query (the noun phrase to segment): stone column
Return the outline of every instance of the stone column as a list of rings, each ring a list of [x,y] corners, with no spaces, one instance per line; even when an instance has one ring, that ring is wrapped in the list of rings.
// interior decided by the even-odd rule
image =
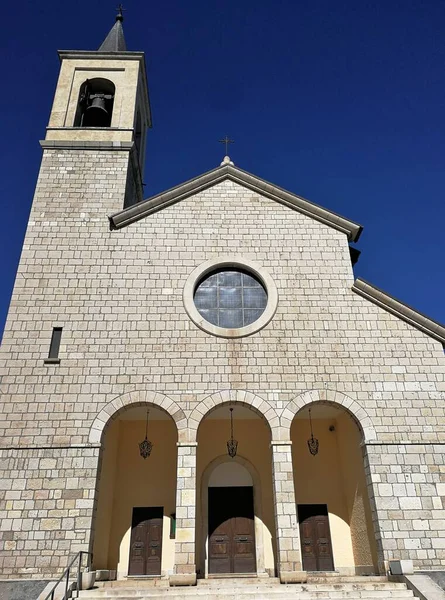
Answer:
[[[196,585],[195,534],[196,496],[196,460],[197,442],[178,442],[177,479],[175,562],[175,572],[170,577],[170,585]]]
[[[307,581],[306,573],[302,571],[300,540],[295,498],[291,447],[292,441],[271,441],[272,453],[273,483],[276,530],[278,572],[281,583],[295,583]]]

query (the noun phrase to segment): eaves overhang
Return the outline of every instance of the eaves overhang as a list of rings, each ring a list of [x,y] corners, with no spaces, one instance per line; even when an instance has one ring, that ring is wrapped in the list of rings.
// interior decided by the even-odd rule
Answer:
[[[359,295],[380,307],[438,341],[445,345],[445,326],[433,320],[419,312],[368,282],[358,277],[352,286],[352,290]]]
[[[159,194],[127,208],[109,217],[111,229],[119,229],[148,216],[173,204],[198,193],[223,181],[229,179],[257,193],[295,210],[329,226],[347,235],[349,241],[354,242],[358,240],[363,228],[358,224],[322,207],[238,168],[231,165],[224,165]]]

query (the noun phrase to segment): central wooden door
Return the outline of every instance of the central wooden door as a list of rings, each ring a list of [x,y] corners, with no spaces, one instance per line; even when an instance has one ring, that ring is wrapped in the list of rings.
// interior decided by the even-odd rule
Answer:
[[[209,487],[208,492],[209,520],[209,574],[256,573],[256,565],[253,492],[253,487]]]
[[[129,570],[129,575],[138,575],[142,576],[151,575],[161,575],[162,539],[163,513],[163,507],[135,507],[133,510],[132,527],[130,547]]]
[[[303,571],[334,571],[332,548],[328,516],[327,504],[318,505],[298,505],[298,513],[300,529],[300,536],[302,552]]]

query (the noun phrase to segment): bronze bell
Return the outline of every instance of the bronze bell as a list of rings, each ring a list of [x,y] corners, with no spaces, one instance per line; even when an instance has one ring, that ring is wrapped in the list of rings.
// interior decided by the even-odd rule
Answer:
[[[85,114],[85,119],[84,126],[102,127],[109,126],[110,122],[110,116],[106,107],[106,102],[107,96],[104,94],[92,94],[88,99],[92,102],[87,108]]]

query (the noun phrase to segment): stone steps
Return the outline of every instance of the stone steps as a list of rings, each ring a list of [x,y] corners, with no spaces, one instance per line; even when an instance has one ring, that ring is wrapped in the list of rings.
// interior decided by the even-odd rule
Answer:
[[[168,587],[167,580],[141,580],[98,583],[96,589],[80,592],[79,596],[80,600],[164,600],[168,599],[179,600],[186,598],[198,598],[198,600],[372,600],[410,599],[414,597],[412,591],[408,590],[405,584],[388,582],[385,577],[330,577],[326,578],[316,577],[316,581],[310,581],[305,584],[281,585],[277,579],[257,579],[253,578],[239,579],[232,578],[200,580],[195,587]]]
[[[405,589],[392,592],[384,591],[351,591],[347,592],[333,591],[304,592],[293,589],[282,589],[280,590],[246,590],[241,593],[230,590],[207,591],[207,593],[196,595],[204,600],[318,600],[369,600],[412,599],[413,595],[411,591]],[[180,599],[193,596],[179,592],[171,593],[166,590],[162,593],[152,594],[129,595],[123,592],[118,596],[84,596],[80,594],[79,598],[88,598],[92,600],[95,598],[101,598],[125,600],[164,600],[168,598]]]

